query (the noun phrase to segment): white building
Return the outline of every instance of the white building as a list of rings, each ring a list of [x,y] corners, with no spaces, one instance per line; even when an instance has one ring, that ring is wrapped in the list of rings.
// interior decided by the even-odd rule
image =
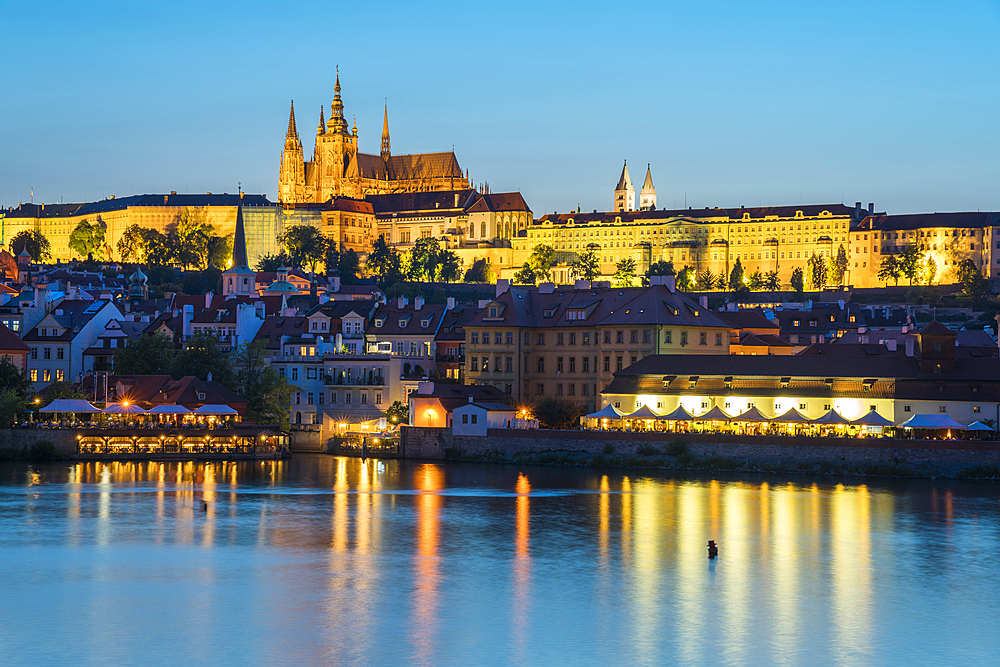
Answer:
[[[112,302],[101,300],[89,301],[65,300],[56,303],[53,310],[23,336],[22,340],[31,348],[28,361],[29,377],[35,390],[40,390],[52,382],[78,382],[83,372],[83,351],[94,345],[112,319],[123,319],[123,315]]]

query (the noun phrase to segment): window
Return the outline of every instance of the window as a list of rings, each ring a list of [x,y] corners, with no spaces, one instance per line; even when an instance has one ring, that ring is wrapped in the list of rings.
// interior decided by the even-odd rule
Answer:
[[[506,332],[506,344],[508,345],[512,345],[513,343],[513,333],[511,332]]]
[[[291,372],[291,377],[290,379],[294,381],[298,380],[298,367],[294,366],[290,368]]]
[[[634,344],[638,343],[638,331],[634,330],[633,330],[631,331],[630,332],[630,344]]]
[[[556,386],[556,395],[560,395],[559,396],[563,395],[563,386],[561,383],[557,383]]]
[[[479,333],[477,332],[472,332],[471,335],[471,344],[475,344],[474,345],[479,343]]]
[[[281,365],[278,369],[278,371],[279,377],[284,378],[286,375],[285,367]]]
[[[572,345],[576,345],[576,333],[570,333],[569,336],[569,344]]]
[[[617,331],[616,334],[616,343],[620,343],[619,344],[623,343],[623,331]]]
[[[589,357],[582,357],[582,372],[586,373],[589,372]],[[571,369],[573,364],[573,360],[571,357]]]
[[[799,406],[799,410],[805,410],[806,408],[806,404],[804,403],[800,403]]]
[[[507,356],[505,360],[505,372],[513,372],[513,356]]]
[[[583,333],[582,338],[582,344],[585,345],[590,345],[590,333]],[[595,335],[595,341],[596,339],[596,333]]]
[[[494,370],[499,372],[501,369],[501,358],[499,355],[494,358]]]
[[[540,356],[537,359],[537,372],[542,373],[544,372],[544,357]]]
[[[682,332],[681,333],[681,338],[680,343],[682,346],[687,345],[688,341],[688,335],[687,337],[688,332],[684,331]]]
[[[37,369],[31,369],[30,372],[30,379],[33,383],[38,381],[38,373]]]
[[[544,341],[545,335],[544,333],[538,333],[537,336],[537,345],[544,345]]]
[[[707,336],[706,332],[700,332],[699,339],[700,345],[707,345]]]
[[[722,337],[721,333],[716,333],[715,336],[715,345],[718,346],[722,346]]]
[[[43,359],[47,360],[51,359],[51,348],[47,347],[43,349]]]
[[[643,343],[648,345],[651,341],[651,331],[647,330],[643,330]]]
[[[616,370],[620,372],[623,368],[623,356],[619,355],[616,358]]]
[[[980,406],[973,406],[973,413],[977,413],[977,414],[981,412]]]
[[[472,414],[471,417],[471,423],[473,424],[477,424],[478,419],[478,415],[474,414]]]
[[[361,393],[360,396],[360,402],[363,404],[367,404],[368,400],[367,402],[368,394],[366,393]]]
[[[631,364],[635,364],[637,360],[637,357],[634,355],[630,355],[630,362]]]
[[[528,332],[524,332],[524,345],[529,345],[530,343],[530,335]]]
[[[582,390],[582,395],[584,396],[588,396],[589,394],[589,385],[585,384],[583,384],[582,386],[581,384]],[[595,395],[596,393],[596,388],[595,390]]]
[[[301,398],[299,393],[296,393],[295,396],[295,404],[297,405],[301,403]]]
[[[669,329],[665,331],[664,342],[666,344],[671,344],[672,342],[672,333]]]
[[[306,375],[307,379],[317,379],[317,369],[311,367],[306,369]]]
[[[308,392],[307,397],[307,404],[311,405],[314,404],[314,393],[312,392]]]
[[[557,357],[557,371],[561,373],[564,369],[563,368],[563,357]]]
[[[610,371],[610,356],[605,356],[604,359],[603,371],[608,372]]]
[[[499,332],[495,332],[495,344],[500,345],[502,344],[502,333],[498,331]]]
[[[940,406],[939,407],[939,413],[945,413],[946,411],[946,406],[942,405]]]
[[[322,405],[324,404],[325,392],[319,392],[318,395],[318,405]]]
[[[911,406],[907,405],[905,405],[904,408],[904,412],[911,412]]]
[[[345,404],[351,404],[353,396],[351,392],[345,392],[344,399]]]
[[[569,372],[575,372],[576,370],[575,366],[576,358],[574,357],[570,357],[569,360]]]
[[[478,357],[474,356],[470,358],[470,371],[478,371]]]
[[[544,384],[539,382],[536,386],[536,395],[543,395],[544,393]]]
[[[463,414],[462,417],[462,423],[464,424],[468,424],[469,420],[469,415],[467,414]]]

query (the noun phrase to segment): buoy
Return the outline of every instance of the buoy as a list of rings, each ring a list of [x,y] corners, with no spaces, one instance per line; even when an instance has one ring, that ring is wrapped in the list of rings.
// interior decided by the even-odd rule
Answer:
[[[208,508],[208,503],[204,501],[202,503],[202,508],[204,512],[207,512]]]
[[[718,547],[714,540],[708,540],[708,558],[712,559],[718,556]]]

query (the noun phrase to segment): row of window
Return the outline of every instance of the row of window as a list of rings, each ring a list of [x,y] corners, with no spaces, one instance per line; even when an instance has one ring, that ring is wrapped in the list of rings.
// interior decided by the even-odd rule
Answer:
[[[48,347],[44,347],[42,350],[42,358],[49,361],[52,357],[52,348]],[[64,360],[65,349],[59,346],[56,350],[56,359],[60,360]],[[38,359],[38,347],[32,347],[30,354],[31,359],[36,360]]]
[[[578,384],[573,383],[555,383],[555,395],[560,396],[576,396]],[[584,396],[598,396],[597,385],[590,383],[582,383],[578,385],[580,391],[579,395]],[[545,383],[536,383],[535,390],[535,395],[540,396],[545,395]],[[530,393],[530,387],[526,385],[526,393]]]
[[[53,372],[49,369],[44,369],[40,371],[37,369],[30,369],[29,374],[31,382],[38,382],[41,376],[41,381],[47,382],[51,382],[53,377]],[[60,369],[55,369],[55,381],[59,382],[63,382],[65,378],[64,370]]]
[[[305,392],[305,404],[312,405],[325,405],[326,392]],[[354,392],[344,392],[342,396],[344,404],[352,404],[354,401]],[[339,393],[334,391],[329,394],[329,404],[333,405],[338,404]],[[368,404],[369,394],[366,392],[359,392],[359,402],[362,404]],[[296,392],[294,399],[294,404],[299,405],[303,403],[303,392]],[[382,404],[382,393],[377,392],[373,394],[375,404]]]

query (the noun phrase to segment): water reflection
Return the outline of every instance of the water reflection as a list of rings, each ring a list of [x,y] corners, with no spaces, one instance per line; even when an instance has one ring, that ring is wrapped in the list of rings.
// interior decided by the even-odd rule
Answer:
[[[76,651],[54,647],[53,663],[126,662],[152,645],[171,645],[170,662],[325,664],[704,664],[708,663],[797,665],[812,662],[871,664],[878,655],[893,655],[893,662],[922,661],[915,645],[946,662],[947,646],[961,645],[963,657],[989,663],[999,622],[1000,521],[995,487],[930,482],[879,486],[743,479],[690,480],[584,471],[384,462],[316,457],[279,462],[213,463],[86,463],[46,466],[0,466],[0,559],[23,564],[25,576],[6,578],[0,620],[0,644],[14,657],[45,639],[34,618],[53,619]],[[705,548],[708,539],[719,541],[720,557],[709,562]]]

